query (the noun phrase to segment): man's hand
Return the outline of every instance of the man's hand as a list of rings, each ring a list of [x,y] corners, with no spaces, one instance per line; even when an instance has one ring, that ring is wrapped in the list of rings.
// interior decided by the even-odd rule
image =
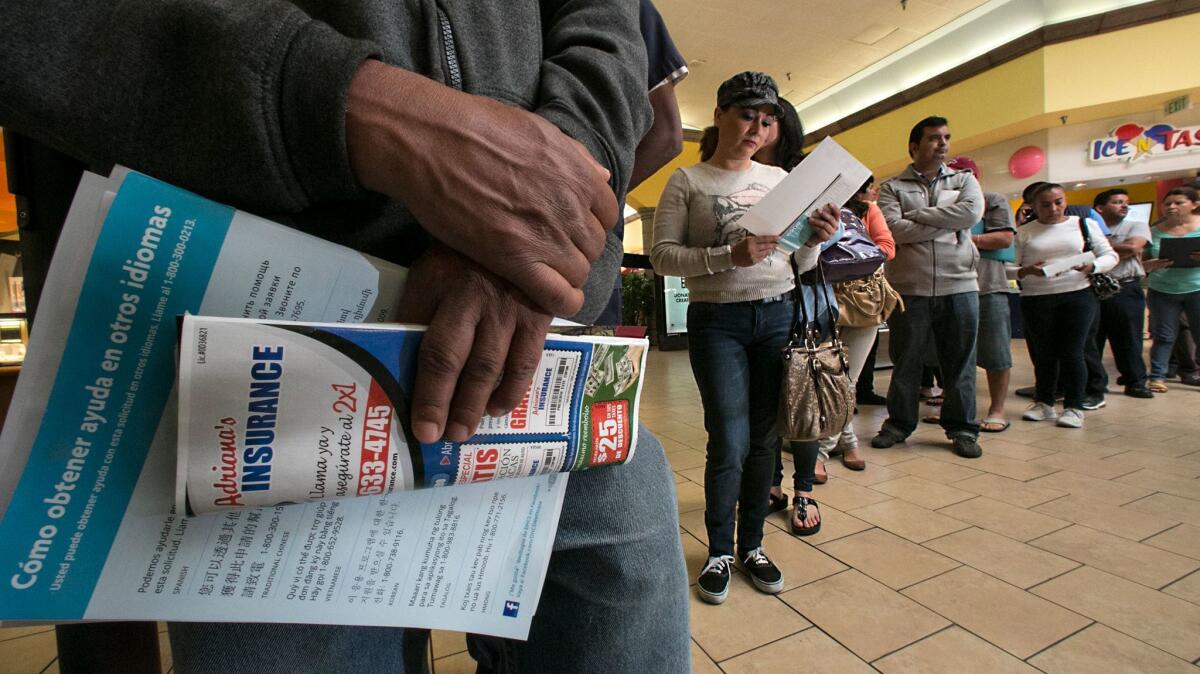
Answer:
[[[771,235],[758,236],[748,235],[731,247],[731,260],[737,267],[750,267],[761,261],[773,253],[779,240],[779,236]]]
[[[603,252],[605,232],[614,226],[620,214],[614,193],[608,184],[609,172],[597,163],[585,148],[538,115],[483,97],[466,94],[418,75],[374,61],[366,61],[356,74],[349,89],[346,123],[347,146],[351,165],[363,186],[404,203],[426,230],[439,240],[507,280],[547,313],[574,315],[584,304],[582,290],[592,263]]]
[[[831,239],[840,226],[840,209],[835,205],[830,203],[813,211],[809,217],[809,224],[813,232],[808,241],[804,242],[806,246],[813,247]]]
[[[438,243],[420,258],[409,272],[398,321],[430,325],[421,343],[412,402],[412,429],[419,442],[434,442],[442,438],[460,443],[474,434],[483,414],[501,416],[517,405],[528,390],[540,359],[551,316],[538,308],[511,285]]]

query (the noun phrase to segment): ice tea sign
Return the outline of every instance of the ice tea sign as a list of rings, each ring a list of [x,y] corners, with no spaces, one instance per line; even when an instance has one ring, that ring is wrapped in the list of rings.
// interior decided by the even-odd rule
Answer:
[[[1200,126],[1178,127],[1162,123],[1147,127],[1132,123],[1126,123],[1115,128],[1108,137],[1096,139],[1090,142],[1088,148],[1088,159],[1090,163],[1129,162],[1180,155],[1195,151],[1200,151]]]

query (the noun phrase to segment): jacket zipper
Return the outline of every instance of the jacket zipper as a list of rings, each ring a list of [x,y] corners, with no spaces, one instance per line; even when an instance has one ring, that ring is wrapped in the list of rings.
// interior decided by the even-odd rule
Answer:
[[[936,246],[937,242],[936,238],[931,242],[932,263],[931,275],[932,297],[937,297],[937,280],[938,276],[937,269],[937,259]],[[930,206],[936,206],[935,190],[936,184],[941,175],[939,174],[929,186],[929,196]]]
[[[448,18],[442,8],[438,6],[438,16],[443,55],[446,74],[447,84],[458,90],[463,90],[462,75],[458,60],[457,52],[454,41],[453,31]]]

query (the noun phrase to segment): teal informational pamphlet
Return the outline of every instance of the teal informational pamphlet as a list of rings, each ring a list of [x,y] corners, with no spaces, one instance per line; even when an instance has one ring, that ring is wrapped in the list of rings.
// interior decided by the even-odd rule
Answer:
[[[1015,262],[1015,241],[1007,247],[1002,249],[980,250],[979,252],[981,257],[1002,262]],[[981,220],[972,227],[970,231],[971,235],[979,235],[985,232],[984,222]]]
[[[55,254],[26,359],[0,443],[0,621],[145,620],[289,622],[437,627],[524,638],[537,605],[567,480],[559,473],[450,487],[234,509],[193,517],[174,508],[177,467],[176,362],[179,316],[186,313],[274,321],[311,321],[338,324],[387,321],[395,314],[406,273],[404,269],[200,197],[144,175],[118,170],[110,177],[84,174]],[[459,565],[485,536],[496,535],[477,568]]]

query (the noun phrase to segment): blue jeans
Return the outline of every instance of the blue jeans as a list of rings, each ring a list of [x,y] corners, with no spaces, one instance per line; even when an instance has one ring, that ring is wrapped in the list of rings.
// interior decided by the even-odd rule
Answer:
[[[1035,400],[1053,407],[1060,382],[1064,395],[1064,408],[1082,409],[1089,374],[1085,360],[1085,344],[1092,338],[1092,326],[1099,308],[1098,299],[1090,287],[1075,291],[1053,294],[1021,297],[1021,306],[1027,342],[1035,346],[1037,357],[1034,362],[1036,391]]]
[[[890,334],[889,350],[894,366],[887,397],[888,418],[880,430],[900,440],[906,438],[917,428],[922,371],[931,344],[936,346],[937,360],[942,374],[944,391],[940,422],[948,437],[966,436],[976,438],[980,428],[975,419],[976,348],[979,317],[979,300],[977,291],[935,297],[903,296],[905,310],[894,312],[888,321]]]
[[[690,648],[688,617],[688,583],[680,544],[674,482],[660,442],[642,426],[636,451],[629,464],[575,473],[570,480],[540,604],[526,642],[468,635],[468,647],[483,671],[505,672],[616,671],[689,672]],[[181,674],[235,672],[295,674],[301,672],[377,672],[413,674],[428,670],[423,666],[428,631],[394,628],[279,624],[176,623],[169,626],[175,670]]]
[[[1150,353],[1151,372],[1150,380],[1166,380],[1171,353],[1174,347],[1178,331],[1180,314],[1185,312],[1193,341],[1200,353],[1200,292],[1181,294],[1165,293],[1150,289],[1147,295],[1150,317],[1150,331],[1153,341]]]
[[[734,519],[737,514],[738,552],[747,552],[761,545],[775,458],[781,443],[776,424],[782,371],[781,350],[787,344],[792,320],[793,304],[791,300],[757,304],[746,302],[724,304],[695,302],[688,309],[689,358],[703,404],[708,439],[705,472],[705,520],[711,556],[734,554]]]

